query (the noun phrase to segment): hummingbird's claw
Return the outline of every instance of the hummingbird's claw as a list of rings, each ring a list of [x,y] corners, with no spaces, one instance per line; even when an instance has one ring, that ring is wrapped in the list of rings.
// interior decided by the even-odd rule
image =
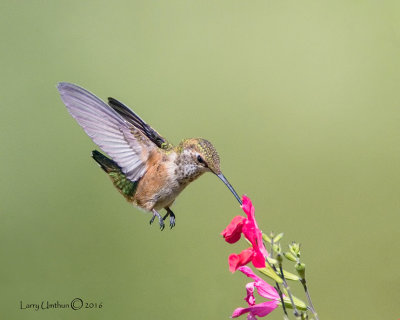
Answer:
[[[152,213],[153,211],[153,215],[150,221],[150,224],[152,224],[156,216],[158,217],[159,221],[160,229],[161,231],[164,230],[165,226],[163,219],[159,213],[155,210],[153,208]]]
[[[175,221],[175,216],[172,216],[171,214],[170,219],[170,229],[172,229],[175,225],[176,224]]]
[[[163,220],[165,220],[169,215],[170,217],[170,229],[171,229],[175,226],[176,222],[175,215],[172,210],[168,207],[166,207],[167,213],[164,215]]]

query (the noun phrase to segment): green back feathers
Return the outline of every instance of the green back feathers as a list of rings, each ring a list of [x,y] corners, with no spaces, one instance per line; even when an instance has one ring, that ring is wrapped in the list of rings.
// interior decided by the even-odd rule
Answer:
[[[164,150],[167,151],[172,151],[174,147],[174,146],[167,141],[165,139],[165,142],[161,143],[161,145],[159,147]]]
[[[132,181],[128,179],[124,174],[119,166],[112,160],[108,158],[96,150],[92,151],[92,157],[110,177],[114,185],[124,196],[128,200],[132,200],[135,194],[138,185],[138,181]]]
[[[137,188],[138,182],[138,181],[133,182],[126,178],[126,176],[121,172],[110,172],[108,173],[115,186],[128,200],[132,200]]]

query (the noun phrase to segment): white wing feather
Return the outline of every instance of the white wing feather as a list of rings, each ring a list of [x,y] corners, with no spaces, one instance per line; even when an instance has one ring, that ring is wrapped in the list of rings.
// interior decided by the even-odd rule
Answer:
[[[127,122],[116,112],[104,102],[94,95],[86,90],[74,84],[62,82],[58,84],[58,89],[62,100],[70,113],[93,141],[119,165],[124,173],[130,181],[135,181],[142,177],[146,170],[146,161],[152,148],[154,147],[140,131]]]

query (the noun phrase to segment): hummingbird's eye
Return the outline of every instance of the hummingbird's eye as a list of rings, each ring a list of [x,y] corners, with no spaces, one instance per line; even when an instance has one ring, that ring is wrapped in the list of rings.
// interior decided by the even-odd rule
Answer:
[[[197,157],[197,160],[198,162],[203,164],[204,163],[205,163],[203,159],[199,154]]]

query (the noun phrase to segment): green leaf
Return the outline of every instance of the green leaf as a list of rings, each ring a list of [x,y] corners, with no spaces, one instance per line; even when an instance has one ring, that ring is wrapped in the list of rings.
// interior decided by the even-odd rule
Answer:
[[[296,257],[291,253],[293,252],[285,252],[284,255],[287,259],[293,262],[297,262],[297,261]]]
[[[283,269],[283,271],[285,279],[289,280],[298,281],[300,280],[300,277],[295,274],[289,272]],[[277,271],[278,275],[281,275],[279,268]]]
[[[282,233],[278,234],[278,235],[274,237],[273,241],[275,242],[273,243],[276,243],[280,241],[284,235],[284,233]]]
[[[262,233],[262,236],[263,240],[269,243],[271,243],[271,240],[266,234]]]
[[[267,263],[265,268],[257,268],[258,271],[265,275],[269,277],[278,283],[282,283],[283,282],[281,278],[276,273]]]
[[[304,311],[308,310],[307,309],[307,306],[303,301],[296,297],[292,295],[293,301],[296,307],[301,310]],[[284,302],[286,307],[293,309],[293,307],[290,299],[287,295],[287,293],[285,295],[287,296],[283,297],[283,299]],[[284,291],[286,291],[285,289]]]
[[[267,259],[269,263],[273,265],[278,266],[278,261],[276,259],[269,257]]]

